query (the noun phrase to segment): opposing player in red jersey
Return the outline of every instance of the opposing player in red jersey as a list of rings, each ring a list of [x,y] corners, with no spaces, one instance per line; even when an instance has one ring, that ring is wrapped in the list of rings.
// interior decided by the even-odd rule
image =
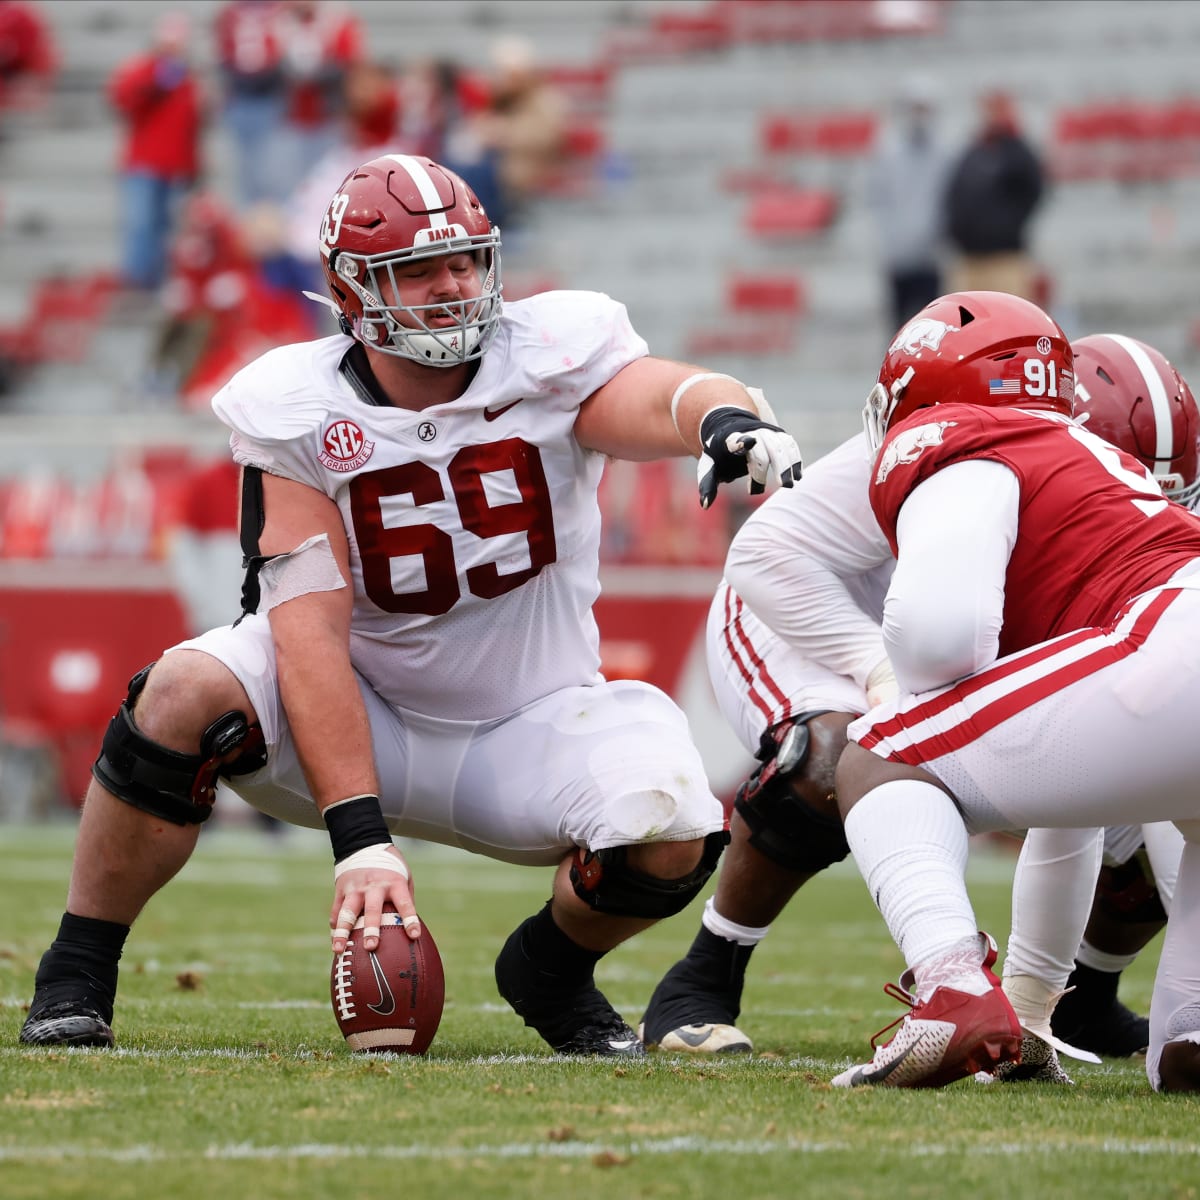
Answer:
[[[849,722],[896,692],[879,625],[895,559],[870,509],[868,490],[872,464],[861,433],[808,467],[797,487],[773,495],[746,521],[733,540],[710,612],[707,635],[709,673],[718,704],[745,747],[762,763],[737,793],[718,882],[689,951],[659,981],[642,1020],[643,1041],[669,1051],[705,1054],[751,1051],[751,1037],[737,1026],[748,960],[803,882],[849,853],[839,818],[833,774]],[[1014,886],[1014,923],[1005,963],[1005,982],[1023,1023],[1047,1035],[1047,1000],[1070,987],[1051,1015],[1056,1043],[1114,1057],[1146,1052],[1149,1021],[1125,1007],[1116,996],[1120,973],[1164,925],[1183,843],[1173,824],[1096,830],[1034,830],[1025,840]],[[1075,340],[1077,418],[1141,460],[1168,494],[1186,499],[1200,487],[1200,412],[1186,382],[1159,351],[1132,338],[1113,334]],[[1029,1046],[1021,1077],[1066,1082],[1050,1043]]]
[[[963,881],[968,834],[990,830],[1095,826],[1166,820],[1178,821],[1186,841],[1151,1008],[1150,1081],[1163,1090],[1200,1090],[1200,992],[1193,965],[1200,946],[1200,749],[1192,728],[1200,694],[1200,660],[1194,634],[1200,612],[1200,519],[1166,499],[1142,464],[1073,422],[1074,366],[1070,344],[1057,324],[1035,305],[998,293],[959,293],[937,299],[900,331],[889,349],[864,413],[868,436],[879,449],[869,489],[873,510],[898,559],[884,607],[884,640],[902,692],[851,725],[835,779],[848,843],[867,885],[909,966],[901,982],[912,1008],[869,1063],[841,1072],[835,1085],[937,1086],[1020,1058],[1021,1028],[1011,1005],[990,969],[995,951],[979,932]]]

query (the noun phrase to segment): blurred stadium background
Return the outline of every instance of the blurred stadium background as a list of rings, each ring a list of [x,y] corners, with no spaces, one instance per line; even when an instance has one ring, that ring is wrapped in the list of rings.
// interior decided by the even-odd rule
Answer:
[[[1200,374],[1200,5],[1171,0],[643,0],[350,0],[373,59],[393,70],[436,57],[484,74],[499,38],[523,37],[570,106],[563,170],[505,238],[505,289],[511,297],[555,287],[600,289],[624,301],[655,354],[701,362],[761,386],[811,461],[853,432],[891,327],[879,248],[864,194],[864,163],[903,80],[917,70],[934,82],[944,138],[961,145],[977,123],[976,99],[989,88],[1010,91],[1052,181],[1032,236],[1045,304],[1072,336],[1114,328],[1156,344],[1194,381]],[[239,364],[271,343],[262,303],[233,305],[227,340],[200,378],[165,379],[150,369],[165,320],[160,297],[128,297],[117,284],[119,128],[105,89],[117,65],[144,48],[164,13],[189,16],[193,65],[216,100],[215,0],[30,0],[52,35],[56,60],[37,96],[0,112],[0,815],[11,820],[70,813],[85,784],[97,740],[131,673],[193,626],[235,617],[237,567],[222,429],[207,409],[207,397]],[[685,703],[719,790],[729,789],[746,764],[708,696],[700,642],[705,611],[729,535],[748,509],[732,496],[701,518],[689,464],[610,471],[602,627],[606,670],[651,678]],[[203,133],[204,194],[230,205],[237,191],[232,145],[214,107]]]

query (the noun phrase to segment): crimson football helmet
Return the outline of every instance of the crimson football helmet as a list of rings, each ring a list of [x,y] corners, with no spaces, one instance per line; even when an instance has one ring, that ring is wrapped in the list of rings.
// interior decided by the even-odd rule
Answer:
[[[888,348],[864,411],[864,425],[873,450],[879,449],[888,428],[920,408],[953,402],[1050,410],[1072,415],[1074,386],[1071,345],[1061,327],[1039,307],[1017,296],[997,292],[977,291],[947,294],[933,301],[902,327]]]
[[[481,357],[495,333],[501,313],[500,237],[471,188],[457,174],[425,157],[389,153],[374,159],[349,172],[332,198],[322,224],[319,243],[324,274],[345,331],[375,350],[433,366],[452,367]],[[482,289],[478,298],[413,306],[400,305],[396,269],[417,259],[469,252],[475,259]],[[456,318],[454,325],[436,322],[448,314]]]
[[[1190,507],[1200,494],[1200,410],[1185,379],[1159,351],[1135,338],[1114,334],[1100,334],[1083,337],[1072,342],[1076,375],[1076,419],[1090,431],[1138,458],[1151,472],[1166,496]]]

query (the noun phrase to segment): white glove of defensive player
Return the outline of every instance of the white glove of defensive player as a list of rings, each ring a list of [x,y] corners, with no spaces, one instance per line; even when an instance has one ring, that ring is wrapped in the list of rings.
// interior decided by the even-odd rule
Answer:
[[[701,508],[707,509],[716,497],[718,485],[749,475],[751,495],[762,494],[772,473],[782,487],[791,487],[801,473],[801,456],[794,439],[782,428],[749,411],[732,406],[722,406],[709,411],[701,421],[700,438],[703,450],[698,462],[697,475]]]

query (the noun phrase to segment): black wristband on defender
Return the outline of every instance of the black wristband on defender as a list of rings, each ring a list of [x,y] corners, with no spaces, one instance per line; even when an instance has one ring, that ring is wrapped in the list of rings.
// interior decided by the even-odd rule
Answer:
[[[362,795],[336,804],[324,810],[322,815],[330,836],[335,862],[339,863],[357,851],[373,845],[393,844],[390,832],[384,820],[379,798],[373,795]]]

